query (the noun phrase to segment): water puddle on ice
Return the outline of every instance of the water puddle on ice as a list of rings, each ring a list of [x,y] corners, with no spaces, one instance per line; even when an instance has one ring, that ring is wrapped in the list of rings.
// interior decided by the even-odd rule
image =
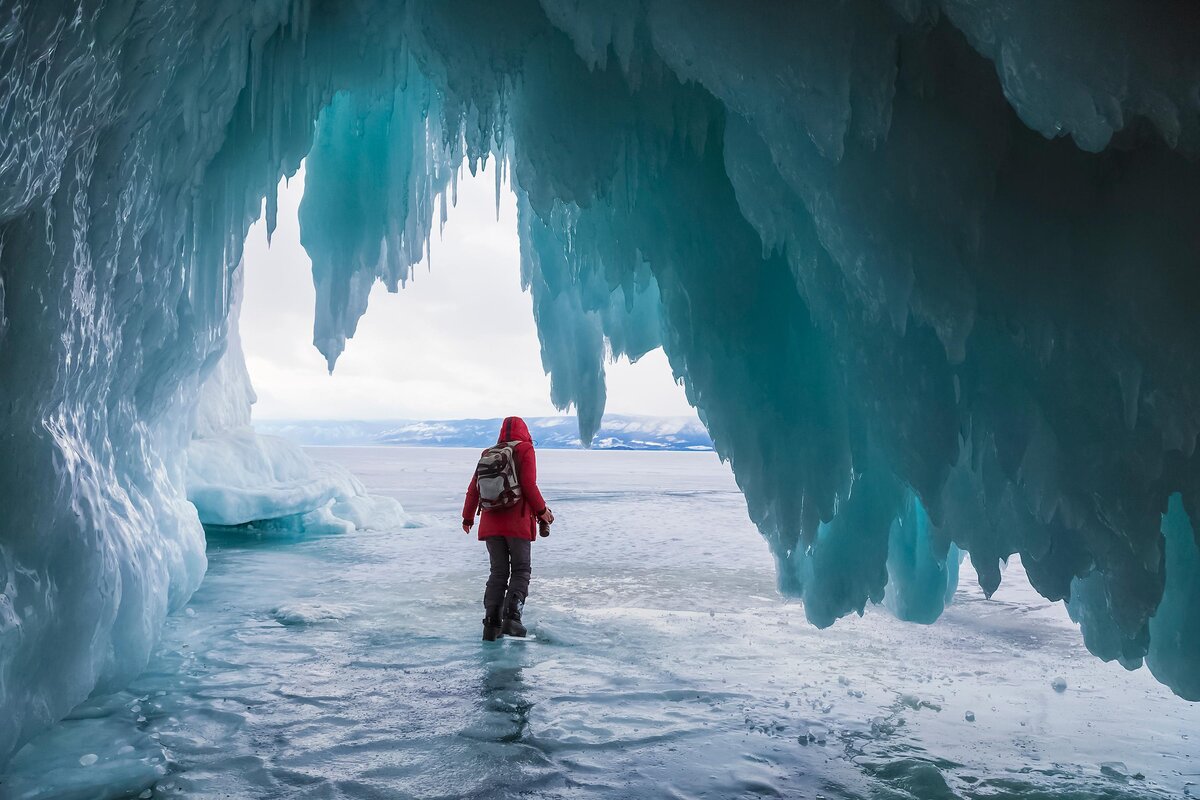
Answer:
[[[313,451],[348,465],[376,492],[392,494],[430,524],[423,529],[307,538],[212,534],[209,575],[185,611],[171,617],[148,669],[126,691],[95,698],[21,751],[0,780],[1,798],[206,797],[264,798],[463,797],[611,798],[776,796],[817,798],[1123,798],[1200,796],[1193,757],[1200,734],[1200,706],[1180,701],[1143,671],[1129,673],[1088,656],[1062,608],[1039,599],[1012,567],[995,601],[982,599],[968,566],[955,602],[936,626],[900,625],[880,609],[819,632],[775,593],[772,562],[727,471],[712,454],[544,452],[538,470],[559,520],[550,539],[535,543],[533,590],[526,613],[533,641],[479,642],[485,551],[456,527],[461,493],[472,465],[468,451],[376,448]]]

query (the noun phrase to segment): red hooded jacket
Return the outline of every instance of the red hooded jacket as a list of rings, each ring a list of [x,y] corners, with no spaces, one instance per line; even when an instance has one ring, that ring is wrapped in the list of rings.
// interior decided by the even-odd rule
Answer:
[[[508,509],[482,510],[478,533],[479,540],[497,536],[505,536],[533,540],[537,537],[537,518],[546,510],[546,504],[537,485],[536,459],[533,443],[525,422],[520,417],[506,417],[501,427],[498,443],[516,441],[515,456],[518,477],[522,494],[522,501]],[[479,509],[479,491],[473,474],[467,490],[462,515],[464,524],[471,526]]]

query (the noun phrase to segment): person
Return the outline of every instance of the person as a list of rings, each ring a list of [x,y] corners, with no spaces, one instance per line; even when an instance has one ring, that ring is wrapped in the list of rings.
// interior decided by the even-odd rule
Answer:
[[[474,474],[468,487],[462,514],[463,533],[471,533],[476,515],[480,516],[478,538],[486,543],[490,562],[490,574],[485,588],[484,601],[483,640],[492,641],[502,635],[524,637],[527,632],[522,623],[522,613],[531,575],[531,544],[537,537],[538,522],[548,525],[555,520],[537,485],[536,458],[532,439],[525,422],[519,417],[508,417],[503,420],[497,444],[514,443],[514,459],[520,491],[520,500],[509,508],[481,508],[479,484]]]

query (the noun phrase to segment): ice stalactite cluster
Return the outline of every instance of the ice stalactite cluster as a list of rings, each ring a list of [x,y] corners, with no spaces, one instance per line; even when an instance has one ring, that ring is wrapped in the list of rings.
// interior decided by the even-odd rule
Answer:
[[[463,157],[456,135],[447,144],[440,127],[441,108],[435,91],[420,73],[408,65],[402,83],[383,93],[341,92],[319,115],[306,173],[307,190],[300,211],[304,245],[313,263],[313,278],[318,295],[313,342],[326,358],[331,370],[365,309],[374,282],[381,279],[393,292],[407,279],[410,267],[424,257],[438,199],[443,210]]]
[[[143,663],[162,617],[194,589],[204,569],[202,531],[183,474],[201,387],[224,353],[234,272],[245,233],[263,204],[273,226],[275,184],[309,154],[302,232],[318,289],[316,343],[333,365],[379,277],[395,287],[424,250],[439,197],[452,196],[457,166],[499,158],[520,198],[524,280],[531,290],[556,403],[576,406],[585,438],[604,409],[603,359],[662,346],[745,493],[750,512],[777,556],[781,589],[802,598],[817,625],[882,601],[904,619],[933,620],[955,580],[958,550],[969,552],[985,591],[996,590],[1003,559],[1018,552],[1039,592],[1068,603],[1094,653],[1149,667],[1183,697],[1198,698],[1195,515],[1200,512],[1197,239],[1200,193],[1200,20],[1193,2],[1118,0],[866,0],[741,4],[704,0],[377,2],[9,2],[0,8],[0,438],[0,493],[7,505],[0,537],[0,693],[0,758],[95,688],[120,683]]]
[[[985,590],[997,589],[1002,560],[1018,552],[1038,589],[1050,599],[1070,599],[1094,652],[1133,665],[1147,655],[1157,675],[1182,654],[1154,649],[1155,612],[1172,570],[1186,574],[1188,558],[1164,558],[1163,515],[1173,491],[1194,508],[1196,327],[1182,298],[1195,296],[1200,182],[1195,160],[1199,29],[1194,11],[1175,3],[1150,21],[1133,5],[1071,6],[1071,17],[1039,16],[1035,4],[844,5],[792,4],[758,15],[727,4],[654,2],[611,11],[545,3],[589,69],[538,71],[512,103],[513,173],[557,241],[524,238],[545,263],[567,252],[585,308],[598,309],[587,283],[599,272],[615,287],[614,264],[649,268],[661,298],[664,346],[723,455],[730,458],[756,521],[776,550],[782,589],[805,598],[810,620],[821,625],[883,599],[904,619],[932,621],[956,578],[955,548],[970,552]],[[547,164],[563,140],[586,154],[591,190],[553,184],[581,171]],[[1176,670],[1167,682],[1183,696],[1200,697],[1200,687]],[[1196,640],[1195,612],[1163,639]],[[670,125],[655,131],[655,114],[670,107]],[[535,105],[537,124],[516,116]]]

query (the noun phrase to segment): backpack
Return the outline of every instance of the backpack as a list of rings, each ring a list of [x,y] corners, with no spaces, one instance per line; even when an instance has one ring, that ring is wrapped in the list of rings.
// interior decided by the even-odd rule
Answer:
[[[517,471],[515,453],[518,441],[500,443],[484,451],[477,465],[475,479],[479,494],[481,509],[494,510],[512,508],[523,499]]]

